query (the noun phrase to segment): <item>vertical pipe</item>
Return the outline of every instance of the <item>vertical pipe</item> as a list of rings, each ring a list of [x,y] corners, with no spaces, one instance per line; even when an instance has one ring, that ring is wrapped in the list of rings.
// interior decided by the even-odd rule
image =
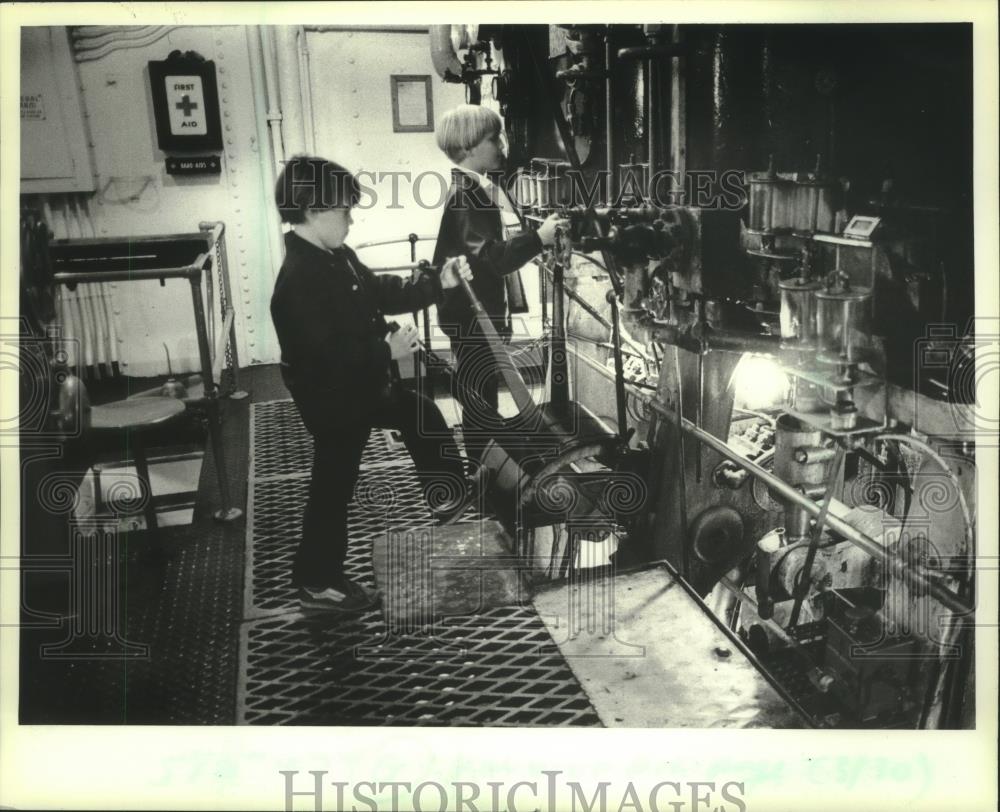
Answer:
[[[685,436],[683,422],[683,381],[680,362],[680,348],[674,344],[674,369],[676,389],[676,431],[678,478],[678,496],[680,504],[680,539],[682,574],[684,578],[690,578],[690,554],[688,548],[688,521],[686,491],[686,464],[684,446]]]
[[[223,439],[221,429],[221,419],[217,385],[214,379],[202,296],[200,275],[190,277],[190,283],[195,316],[195,325],[201,362],[210,438],[216,471],[222,506],[214,515],[217,520],[230,521],[242,515],[242,510],[232,507]]]
[[[98,287],[88,284],[77,290],[81,303],[81,313],[84,321],[87,326],[87,353],[89,360],[93,367],[95,375],[99,380],[101,376],[100,367],[104,360],[105,333],[102,327],[102,321],[98,316],[98,310],[95,300],[98,294]],[[80,209],[75,195],[67,195],[65,199],[66,203],[67,220],[71,223],[71,233],[74,238],[79,239],[86,236]]]
[[[51,232],[54,239],[59,239],[66,235],[56,233],[54,219],[54,213],[47,195],[40,196],[43,216],[46,223]]]
[[[71,239],[79,239],[83,237],[79,219],[77,216],[73,202],[73,195],[67,194],[62,197],[62,207],[67,225],[67,236]]]
[[[304,26],[298,26],[296,35],[300,62],[300,76],[301,86],[300,90],[303,103],[303,116],[306,148],[309,154],[315,154],[315,128],[313,112],[313,103],[311,83],[310,54],[307,42],[307,33]]]
[[[214,399],[216,395],[216,383],[213,376],[213,367],[205,317],[205,312],[200,275],[190,277],[190,281],[195,319],[195,324],[199,356],[204,384],[204,391],[206,398]]]
[[[685,189],[686,155],[686,71],[684,59],[676,56],[671,58],[671,168],[676,174],[676,182],[681,189]],[[683,40],[679,24],[672,27],[672,43],[678,47]]]
[[[271,133],[271,140],[276,172],[283,164],[286,153],[283,131],[284,127],[283,116],[278,85],[278,67],[275,50],[273,33],[270,26],[259,26],[258,31],[263,67],[263,72],[266,90],[267,120]]]
[[[56,299],[58,319],[61,329],[61,343],[67,354],[67,366],[74,369],[78,377],[82,377],[81,372],[78,348],[78,342],[74,340],[77,336],[77,330],[70,300],[72,294],[65,286],[59,285],[56,289]]]
[[[421,391],[422,370],[420,360],[420,351],[419,346],[414,352],[412,356],[413,370],[417,391]],[[428,317],[428,310],[426,306],[422,310],[423,322],[424,346],[430,350],[430,337]],[[408,241],[410,245],[410,262],[416,264],[416,245],[419,238],[416,233],[411,232],[408,236]],[[420,311],[414,311],[412,315],[415,327],[418,326],[418,316]],[[415,279],[420,275],[421,271],[417,269],[412,272],[412,278]],[[432,393],[427,395],[433,397]]]
[[[60,196],[53,194],[51,207],[46,206],[46,213],[50,218],[49,225],[53,232],[56,239],[65,239],[69,238],[68,226],[64,211],[60,204]]]
[[[279,26],[275,40],[277,57],[277,74],[282,110],[282,132],[286,157],[304,153],[306,148],[302,107],[301,78],[296,42],[296,29],[290,26]]]
[[[704,409],[705,371],[705,358],[706,350],[703,344],[699,349],[698,358],[698,399],[696,405],[696,424],[698,428],[702,428]],[[699,444],[697,448],[697,454],[695,458],[695,477],[696,483],[700,484],[702,480],[702,446]]]
[[[276,97],[270,95],[264,66],[264,52],[260,26],[246,26],[246,36],[249,54],[251,84],[254,101],[254,117],[258,150],[258,158],[261,175],[261,192],[263,200],[270,200],[274,183],[281,166],[280,112],[274,113]],[[281,247],[282,243],[280,223],[272,205],[265,205],[263,215],[267,225],[258,238],[265,240],[269,264],[268,271],[272,281],[283,259]],[[236,310],[231,292],[227,286],[226,293],[227,302]],[[232,331],[235,349],[235,319]],[[223,283],[228,285],[227,275]]]
[[[114,298],[117,287],[116,283],[108,283],[100,282],[99,286],[101,293],[101,303],[102,315],[107,331],[108,353],[108,363],[110,370],[114,374],[114,365],[120,362],[118,347],[119,342],[116,322],[114,318]],[[89,206],[85,199],[83,204],[91,224],[91,236],[96,237],[96,228],[93,223],[93,218],[89,210]]]
[[[259,52],[260,62],[259,68],[263,86],[262,94],[265,105],[267,123],[271,138],[272,155],[275,175],[283,163],[284,153],[282,131],[282,116],[277,81],[277,66],[274,53],[273,40],[269,27],[260,25],[257,29],[257,41],[250,53]],[[251,67],[253,72],[254,62],[251,58]]]
[[[615,178],[614,141],[614,129],[615,113],[613,93],[612,54],[612,46],[611,42],[612,30],[610,25],[606,27],[604,44],[605,48],[604,58],[605,76],[605,159],[607,175],[607,200],[609,205],[615,200],[616,190]]]
[[[658,135],[658,129],[656,125],[656,114],[659,108],[659,101],[657,97],[659,92],[658,65],[656,58],[652,56],[646,60],[648,93],[647,118],[648,154],[649,174],[647,179],[651,181],[657,170],[657,160],[658,154],[656,142]],[[651,195],[652,190],[647,188],[646,193]]]

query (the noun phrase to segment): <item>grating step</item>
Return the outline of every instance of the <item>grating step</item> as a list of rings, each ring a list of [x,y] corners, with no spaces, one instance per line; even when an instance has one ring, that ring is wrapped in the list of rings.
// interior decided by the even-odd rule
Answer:
[[[247,566],[238,696],[238,722],[246,724],[540,726],[599,726],[601,722],[538,614],[529,606],[501,606],[479,614],[450,618],[416,630],[390,631],[380,609],[347,619],[299,612],[289,578],[308,482],[312,446],[291,401],[276,401],[251,407],[251,474],[247,537]],[[415,471],[406,451],[384,431],[371,432],[350,513],[351,540],[346,565],[347,575],[373,587],[372,546],[391,529],[430,526],[431,520],[421,498]],[[470,511],[461,521],[472,522],[482,517]]]

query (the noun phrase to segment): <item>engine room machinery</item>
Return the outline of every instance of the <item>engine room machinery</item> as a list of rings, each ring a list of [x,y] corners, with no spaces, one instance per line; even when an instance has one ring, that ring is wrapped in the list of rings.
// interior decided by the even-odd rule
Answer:
[[[577,524],[581,550],[563,549],[561,566],[540,568],[540,577],[564,577],[568,568],[666,561],[765,670],[792,686],[816,726],[964,727],[974,718],[972,629],[975,571],[975,443],[962,429],[975,394],[960,382],[974,365],[971,299],[961,293],[970,278],[971,219],[965,205],[972,160],[953,137],[916,139],[923,158],[879,168],[868,153],[887,150],[870,118],[837,91],[854,69],[844,50],[813,32],[739,31],[722,26],[481,26],[461,73],[442,78],[474,84],[496,68],[492,97],[503,113],[510,150],[508,188],[526,228],[560,210],[567,223],[540,264],[548,404],[518,403],[523,416],[536,411],[562,441],[548,456],[508,441],[494,451],[493,495],[519,530]],[[857,59],[874,64],[916,47],[913,32],[903,31],[878,44],[863,42]],[[631,510],[610,515],[597,509],[615,483],[640,482],[642,495]],[[864,98],[891,99],[896,79],[874,79]],[[936,160],[951,180],[935,188],[918,174]],[[555,496],[568,487],[581,497],[570,512]]]

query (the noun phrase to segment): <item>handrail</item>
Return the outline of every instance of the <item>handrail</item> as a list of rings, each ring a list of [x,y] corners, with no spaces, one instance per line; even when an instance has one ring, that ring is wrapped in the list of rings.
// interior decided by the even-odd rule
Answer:
[[[168,268],[140,269],[128,269],[105,271],[66,271],[54,273],[53,280],[58,284],[69,285],[116,281],[140,281],[173,278],[183,278],[190,279],[199,277],[204,269],[204,263],[208,255],[202,253],[193,264]]]
[[[356,251],[366,248],[412,242],[408,236],[402,238],[386,240],[379,240],[362,243],[353,246]],[[417,237],[417,242],[422,241],[437,240],[437,235],[423,235]]]

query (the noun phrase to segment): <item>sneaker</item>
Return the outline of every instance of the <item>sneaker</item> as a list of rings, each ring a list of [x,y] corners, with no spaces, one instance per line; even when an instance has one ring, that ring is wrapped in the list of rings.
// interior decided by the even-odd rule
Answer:
[[[344,577],[337,585],[324,588],[302,587],[300,591],[300,604],[302,608],[352,613],[365,611],[377,605],[381,596],[378,591],[369,589]]]

